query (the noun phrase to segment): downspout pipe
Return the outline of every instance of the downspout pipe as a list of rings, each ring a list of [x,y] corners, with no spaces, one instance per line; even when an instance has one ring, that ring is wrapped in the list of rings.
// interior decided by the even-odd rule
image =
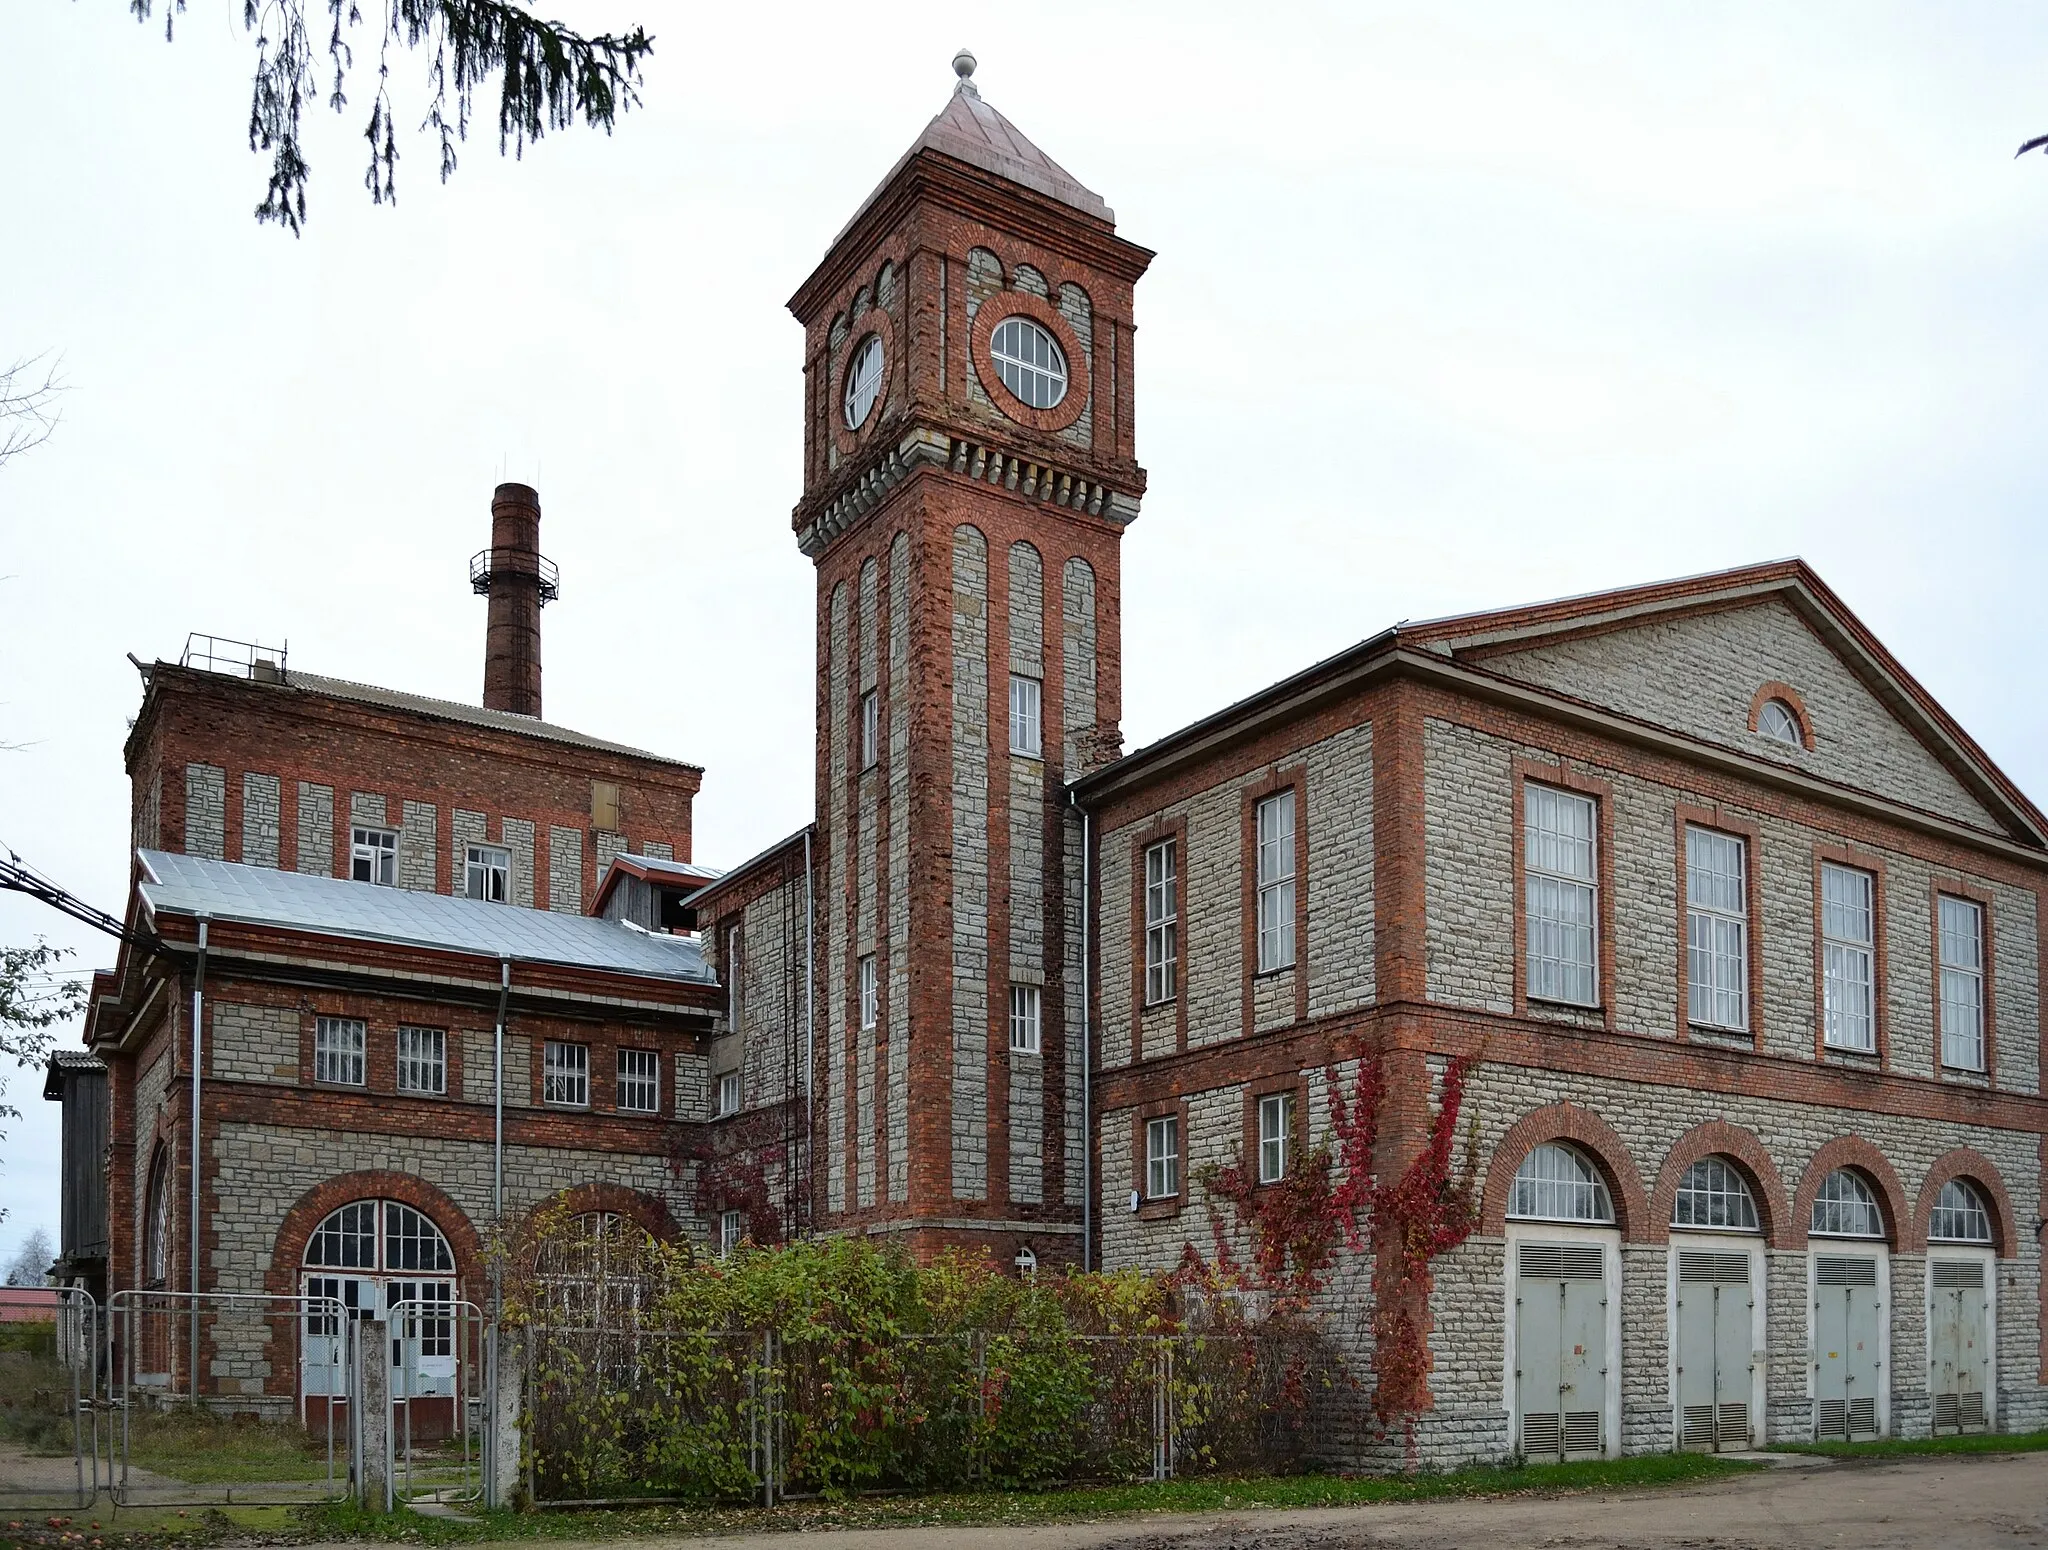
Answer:
[[[1092,982],[1091,933],[1092,904],[1091,881],[1092,848],[1092,814],[1081,806],[1071,786],[1068,792],[1070,806],[1080,813],[1082,830],[1080,936],[1080,980],[1078,991],[1081,1053],[1082,1205],[1082,1271],[1094,1269],[1094,1135],[1092,1111],[1092,1070],[1093,1058],[1090,990]]]
[[[815,929],[814,912],[814,874],[812,856],[812,826],[804,830],[805,910],[805,1056],[803,1068],[804,1128],[804,1154],[807,1171],[813,1154],[811,1136],[814,1119],[813,1106]],[[813,1212],[806,1210],[806,1227]]]
[[[505,1502],[504,1483],[498,1478],[500,1455],[496,1435],[502,1412],[499,1402],[500,1355],[499,1334],[502,1311],[503,1197],[504,1042],[509,1010],[511,955],[500,954],[501,987],[494,1033],[493,1096],[493,1232],[498,1241],[493,1244],[490,1259],[490,1319],[487,1333],[486,1414],[489,1419],[489,1445],[483,1460],[486,1506],[500,1508]]]
[[[200,1312],[198,1299],[201,1267],[202,1114],[204,990],[209,938],[209,917],[202,913],[197,918],[197,947],[191,1009],[191,1052],[190,1223],[189,1288],[192,1295],[189,1312],[189,1348],[191,1399],[196,1408],[200,1397]]]

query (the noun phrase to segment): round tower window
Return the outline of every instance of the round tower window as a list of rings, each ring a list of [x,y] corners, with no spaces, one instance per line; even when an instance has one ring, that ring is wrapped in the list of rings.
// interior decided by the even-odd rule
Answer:
[[[990,353],[1004,386],[1021,402],[1034,409],[1050,409],[1058,405],[1066,395],[1068,384],[1068,363],[1057,342],[1047,330],[1024,316],[1012,316],[998,325],[991,338]]]
[[[881,390],[884,366],[884,347],[880,334],[870,334],[856,347],[845,385],[844,410],[846,425],[857,431],[868,419]]]

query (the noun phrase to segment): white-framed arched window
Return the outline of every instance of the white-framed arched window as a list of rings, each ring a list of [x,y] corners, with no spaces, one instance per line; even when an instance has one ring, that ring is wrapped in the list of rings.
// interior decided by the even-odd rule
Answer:
[[[1544,1143],[1533,1149],[1516,1172],[1506,1216],[1515,1219],[1581,1223],[1604,1226],[1613,1224],[1615,1219],[1609,1190],[1597,1169],[1580,1153],[1560,1143]]]
[[[880,393],[885,362],[885,348],[880,334],[869,334],[857,347],[845,381],[844,406],[845,423],[850,430],[859,430],[865,423]]]
[[[170,1156],[167,1148],[159,1147],[151,1163],[145,1193],[143,1276],[145,1288],[162,1289],[168,1285],[171,1234],[171,1217]]]
[[[1930,1241],[1987,1246],[1994,1242],[1990,1214],[1982,1197],[1972,1185],[1962,1179],[1955,1179],[1942,1186],[1930,1216],[1928,1236]]]
[[[1024,404],[1037,409],[1051,409],[1061,402],[1067,393],[1069,368],[1064,353],[1050,332],[1030,318],[1015,314],[997,325],[991,337],[990,354],[1005,387]]]
[[[1727,1159],[1718,1155],[1702,1158],[1690,1165],[1681,1179],[1674,1199],[1671,1225],[1674,1229],[1759,1232],[1759,1215],[1746,1181]]]
[[[1784,699],[1774,697],[1766,701],[1758,712],[1757,727],[1759,734],[1793,748],[1804,748],[1804,739],[1798,715]]]
[[[454,1393],[456,1262],[445,1233],[425,1213],[399,1201],[361,1198],[331,1211],[313,1230],[304,1249],[302,1287],[310,1303],[303,1321],[301,1384],[306,1399],[331,1399],[346,1392],[339,1379],[340,1329],[335,1307],[351,1318],[398,1317],[390,1335],[394,1381],[409,1398],[444,1400]]]
[[[1859,1174],[1849,1169],[1838,1169],[1828,1175],[1814,1199],[1809,1232],[1822,1236],[1879,1239],[1886,1237],[1882,1213],[1872,1188]]]

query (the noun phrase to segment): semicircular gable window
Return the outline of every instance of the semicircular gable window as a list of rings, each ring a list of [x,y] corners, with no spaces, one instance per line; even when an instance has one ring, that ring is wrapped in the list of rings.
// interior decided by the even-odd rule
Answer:
[[[1555,1143],[1545,1143],[1534,1148],[1515,1175],[1508,1213],[1511,1218],[1611,1225],[1615,1219],[1607,1186],[1593,1165],[1576,1151]]]
[[[1766,701],[1758,715],[1757,729],[1760,734],[1793,748],[1803,748],[1804,741],[1798,716],[1784,699],[1773,698]]]

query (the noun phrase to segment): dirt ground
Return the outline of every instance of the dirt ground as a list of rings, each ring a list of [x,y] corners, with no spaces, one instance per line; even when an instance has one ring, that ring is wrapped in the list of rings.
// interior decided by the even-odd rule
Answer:
[[[2007,1456],[1957,1456],[1775,1468],[1694,1488],[1536,1500],[1455,1501],[1186,1518],[1013,1528],[898,1529],[671,1542],[677,1550],[1143,1550],[1557,1550],[1798,1550],[1839,1546],[1867,1550],[2010,1550],[2048,1546],[2048,1452]]]

